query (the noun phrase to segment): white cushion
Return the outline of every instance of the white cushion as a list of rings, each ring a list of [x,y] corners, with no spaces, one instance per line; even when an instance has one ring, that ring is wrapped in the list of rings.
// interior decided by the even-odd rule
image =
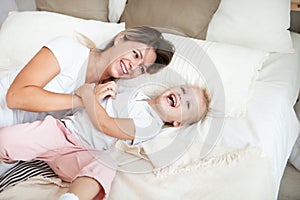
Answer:
[[[126,0],[109,0],[108,9],[108,18],[110,22],[115,22],[115,23],[119,21],[122,14],[124,10],[126,4]]]
[[[181,84],[197,85],[209,88],[212,102],[210,115],[215,116],[219,114],[225,114],[226,117],[231,117],[236,118],[245,116],[248,102],[251,96],[253,85],[264,62],[269,55],[267,52],[255,49],[252,49],[236,45],[192,39],[171,34],[164,34],[166,39],[170,40],[175,45],[176,51],[174,56],[169,66],[157,74],[141,76],[131,80],[120,80],[118,84],[129,87],[142,86],[149,95],[157,95],[166,88]]]
[[[272,52],[277,52],[288,53],[293,52],[293,47],[289,31],[287,30],[290,26],[290,1],[284,0],[222,0],[209,25],[206,39],[208,40],[233,44],[242,45],[248,47],[260,49]]]
[[[176,45],[176,53],[169,67],[165,69],[161,72],[148,77],[141,77],[132,80],[128,80],[128,84],[135,86],[148,80],[153,82],[157,80],[159,83],[149,91],[159,91],[156,86],[158,85],[167,87],[182,83],[196,84],[201,85],[209,85],[212,95],[213,104],[223,98],[224,103],[226,108],[225,113],[227,117],[239,117],[244,115],[246,110],[246,105],[251,93],[252,85],[267,54],[266,52],[235,45],[191,39],[170,34],[165,34],[166,38],[171,40]],[[40,49],[44,42],[58,35],[65,35],[73,37],[75,32],[80,32],[88,36],[98,45],[105,43],[120,31],[124,30],[124,24],[109,23],[91,20],[86,20],[55,13],[36,11],[28,12],[11,12],[8,18],[6,19],[0,32],[0,68],[2,73],[4,69],[9,69],[13,67],[20,67],[27,63],[36,52]],[[222,92],[226,96],[222,97]],[[139,80],[139,84],[135,83]]]
[[[165,38],[171,41],[175,45],[176,49],[175,54],[169,66],[158,73],[153,75],[145,75],[129,80],[119,79],[118,85],[129,87],[141,87],[148,95],[153,96],[159,95],[165,89],[179,84],[195,85],[207,87],[211,96],[211,100],[210,111],[205,119],[195,124],[178,128],[169,127],[163,129],[159,135],[152,140],[139,145],[140,149],[146,154],[156,168],[167,166],[180,159],[181,160],[170,168],[178,168],[196,158],[207,156],[221,137],[223,124],[229,121],[243,120],[242,118],[246,117],[248,104],[253,96],[254,90],[254,85],[264,62],[269,56],[268,52],[236,45],[192,39],[176,35],[168,34],[164,34]],[[132,149],[131,153],[135,152]],[[122,149],[119,145],[118,148]]]
[[[35,53],[37,53],[44,43],[54,37],[61,35],[75,37],[78,32],[87,36],[96,43],[97,46],[103,46],[116,35],[116,34],[125,29],[125,23],[120,24],[104,22],[93,20],[86,20],[61,14],[44,11],[36,11],[18,12],[14,11],[9,13],[9,15],[2,25],[0,32],[0,67],[1,71],[16,67],[21,67],[29,61]]]

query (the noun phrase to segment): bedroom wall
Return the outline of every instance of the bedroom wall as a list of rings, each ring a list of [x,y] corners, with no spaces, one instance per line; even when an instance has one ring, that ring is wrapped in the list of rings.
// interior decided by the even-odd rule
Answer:
[[[1,0],[0,3],[0,28],[2,23],[6,18],[8,13],[13,10],[17,10],[18,9],[16,3],[14,1],[10,0]]]
[[[31,10],[35,10],[36,6],[35,5],[35,0],[15,0],[16,3],[18,7],[19,11]]]
[[[0,28],[2,24],[2,23],[6,18],[9,12],[12,11],[18,10],[20,11],[31,10],[35,10],[35,0],[0,0]]]

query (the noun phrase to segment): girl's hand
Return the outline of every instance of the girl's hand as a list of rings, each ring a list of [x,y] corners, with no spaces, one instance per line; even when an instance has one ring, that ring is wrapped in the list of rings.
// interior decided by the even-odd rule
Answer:
[[[84,84],[79,87],[75,92],[75,94],[79,96],[79,97],[83,97],[86,93],[94,93],[95,83],[90,83],[92,84]]]
[[[101,100],[109,96],[112,96],[110,97],[115,98],[117,91],[117,86],[115,82],[114,81],[110,81],[103,84],[100,84],[96,85],[94,90],[96,98],[99,100]]]

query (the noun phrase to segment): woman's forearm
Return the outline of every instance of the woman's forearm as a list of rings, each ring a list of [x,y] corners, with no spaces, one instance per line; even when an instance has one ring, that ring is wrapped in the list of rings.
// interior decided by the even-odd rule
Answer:
[[[32,86],[28,86],[17,91],[13,91],[9,90],[7,93],[6,98],[7,106],[12,109],[20,109],[33,112],[49,112],[68,109],[80,107],[82,106],[81,98],[75,95],[69,94],[62,94],[50,92],[38,87]]]
[[[55,77],[61,73],[60,65],[57,60],[55,56],[49,48],[43,47],[25,66],[19,73],[11,84],[9,90],[7,91],[6,98],[7,106],[12,109],[19,109],[28,111],[39,112],[49,112],[74,108],[81,106],[81,101],[79,97],[75,97],[71,94],[61,94],[47,91],[43,89],[46,85],[52,81]]]

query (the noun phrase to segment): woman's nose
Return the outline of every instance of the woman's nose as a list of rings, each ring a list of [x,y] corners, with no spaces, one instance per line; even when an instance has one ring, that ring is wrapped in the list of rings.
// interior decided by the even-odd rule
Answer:
[[[128,59],[129,60],[124,61],[126,64],[127,70],[133,71],[136,67],[134,66],[136,65],[134,61],[133,63],[133,61]]]
[[[134,64],[131,62],[129,62],[129,70],[134,70]]]
[[[134,61],[130,63],[130,67],[132,71],[133,69],[133,71],[137,69],[141,64],[141,62],[139,61]]]

